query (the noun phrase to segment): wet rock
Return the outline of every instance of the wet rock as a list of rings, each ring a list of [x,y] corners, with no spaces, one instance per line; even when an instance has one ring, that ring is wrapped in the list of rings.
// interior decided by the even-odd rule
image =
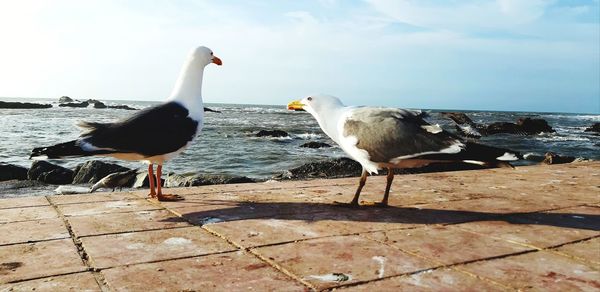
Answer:
[[[204,107],[204,112],[210,112],[221,113],[221,111],[214,110],[210,108],[206,107]]]
[[[134,180],[134,182],[132,186],[134,188],[148,188],[149,186],[148,173],[146,172],[142,172],[137,174]],[[161,178],[161,186],[164,186],[165,182],[165,178]]]
[[[81,108],[85,108],[89,106],[89,103],[85,101],[83,102],[77,102],[63,103],[59,104],[59,107],[66,107]]]
[[[318,148],[327,148],[332,147],[332,146],[326,143],[320,142],[319,142],[312,141],[305,143],[300,146],[300,147],[311,148],[315,149]]]
[[[289,135],[287,132],[280,130],[260,130],[256,135],[256,137],[289,137]]]
[[[255,180],[244,176],[219,175],[201,174],[192,174],[186,175],[170,174],[166,179],[165,186],[170,187],[183,187],[198,186],[207,185],[226,184],[247,183],[251,183],[256,182]]]
[[[585,132],[591,132],[600,133],[600,123],[594,123],[593,125],[585,129]]]
[[[308,163],[284,172],[284,173],[273,178],[278,179],[294,179],[317,178],[334,178],[360,176],[363,167],[357,162],[351,159],[345,157],[330,160]]]
[[[473,125],[474,123],[465,113],[455,112],[441,112],[440,115],[444,117],[449,118],[455,122],[455,123],[460,125],[465,124]]]
[[[541,163],[548,164],[561,164],[574,162],[576,158],[571,156],[562,156],[558,154],[551,152],[547,152],[544,159]]]
[[[25,180],[27,179],[27,175],[28,169],[26,168],[10,164],[0,163],[0,181],[15,180]]]
[[[95,183],[99,181],[103,178],[110,174],[118,172],[124,172],[130,170],[130,169],[116,164],[108,163],[98,160],[92,160],[78,165],[74,171],[75,175],[73,179],[73,184],[80,184]]]
[[[531,135],[543,133],[550,133],[556,131],[543,119],[521,118],[516,123],[504,122],[497,122],[490,124],[486,127],[480,130],[481,132],[489,135],[503,133],[525,135]]]
[[[12,102],[8,102],[0,101],[0,109],[37,109],[50,108],[53,106],[50,104],[44,104],[32,103]]]
[[[521,128],[521,131],[528,134],[551,133],[555,131],[548,123],[545,119],[519,118],[516,124]]]
[[[108,105],[107,107],[111,109],[115,109],[132,110],[138,110],[138,109],[125,105]]]
[[[70,103],[75,101],[71,98],[67,96],[61,96],[59,99],[59,103]]]
[[[103,109],[108,107],[102,102],[94,99],[90,99],[85,102],[88,102],[89,104],[93,104],[93,107],[97,109]]]
[[[545,157],[544,155],[535,154],[531,153],[530,153],[523,155],[524,159],[535,162],[539,162],[537,163],[544,161]]]
[[[74,174],[72,170],[44,161],[36,161],[32,163],[32,164],[28,172],[28,180],[36,180],[50,184],[68,184],[72,183]]]

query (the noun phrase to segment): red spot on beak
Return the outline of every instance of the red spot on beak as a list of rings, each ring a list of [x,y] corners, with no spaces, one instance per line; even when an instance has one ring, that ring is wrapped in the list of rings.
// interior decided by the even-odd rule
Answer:
[[[213,56],[212,61],[212,63],[216,63],[214,64],[221,66],[222,64],[222,63],[221,59],[217,58],[219,57]]]

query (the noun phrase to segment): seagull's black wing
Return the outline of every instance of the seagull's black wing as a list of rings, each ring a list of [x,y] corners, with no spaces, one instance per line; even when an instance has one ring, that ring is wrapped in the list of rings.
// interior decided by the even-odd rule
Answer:
[[[170,102],[143,110],[124,120],[113,123],[82,123],[81,126],[88,130],[80,136],[80,144],[88,143],[93,147],[117,153],[137,153],[147,157],[169,153],[177,151],[193,139],[197,132],[198,122],[189,117],[189,111],[177,102]]]

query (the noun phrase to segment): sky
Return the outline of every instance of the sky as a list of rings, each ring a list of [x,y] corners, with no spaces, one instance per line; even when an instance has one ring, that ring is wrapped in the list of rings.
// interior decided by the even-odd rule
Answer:
[[[257,104],[280,104],[312,94],[325,93],[340,97],[345,104],[417,108],[600,113],[600,0],[417,0],[294,0],[227,0],[213,1],[191,0],[154,1],[134,0],[53,0],[43,1],[21,0],[0,0],[0,97],[56,98],[65,95],[75,98],[117,99],[162,101],[169,95],[185,57],[192,48],[201,45],[209,46],[223,61],[223,66],[207,66],[204,77],[203,97],[206,102]]]

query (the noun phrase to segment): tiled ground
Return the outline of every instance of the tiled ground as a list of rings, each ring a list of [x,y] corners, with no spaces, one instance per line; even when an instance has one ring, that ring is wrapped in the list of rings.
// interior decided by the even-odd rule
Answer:
[[[320,180],[213,186],[170,190],[185,197],[186,201],[162,203],[146,200],[144,191],[83,195],[36,197],[0,200],[0,291],[141,291],[296,291],[336,289],[342,291],[429,291],[433,290],[488,291],[540,290],[553,291],[600,291],[600,162],[588,162],[562,165],[396,176],[388,208],[364,207],[353,209],[337,205],[333,201],[350,201],[357,179]],[[379,201],[385,184],[385,177],[370,177],[361,199]]]

